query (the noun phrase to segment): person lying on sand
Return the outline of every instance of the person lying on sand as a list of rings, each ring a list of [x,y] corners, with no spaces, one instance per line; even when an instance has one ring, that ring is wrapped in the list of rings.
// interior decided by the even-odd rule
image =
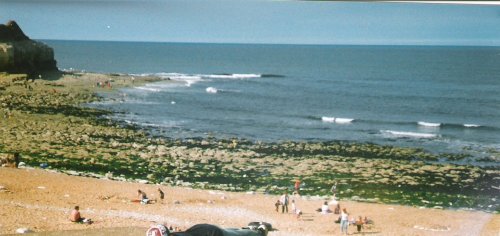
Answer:
[[[77,223],[79,223],[92,224],[92,220],[90,219],[85,218],[81,217],[79,210],[79,206],[75,206],[70,215],[70,221]]]

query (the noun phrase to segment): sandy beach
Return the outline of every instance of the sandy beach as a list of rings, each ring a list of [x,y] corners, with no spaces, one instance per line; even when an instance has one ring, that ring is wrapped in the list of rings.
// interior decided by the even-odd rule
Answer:
[[[16,229],[25,227],[37,232],[72,230],[90,230],[110,228],[134,227],[135,232],[127,228],[125,231],[137,233],[156,223],[165,223],[185,229],[197,223],[208,223],[226,227],[241,227],[252,221],[263,221],[271,223],[275,229],[268,235],[340,235],[339,225],[333,222],[339,215],[331,214],[322,214],[314,211],[322,205],[323,199],[294,196],[298,208],[304,212],[303,217],[297,220],[293,214],[276,213],[273,204],[279,196],[256,193],[242,193],[206,190],[124,182],[93,178],[72,176],[48,170],[30,169],[0,168],[0,185],[4,187],[0,192],[0,234],[14,234]],[[500,228],[500,219],[499,215],[481,212],[431,209],[392,205],[340,201],[341,206],[347,208],[351,216],[368,216],[375,223],[362,231],[366,235],[498,235]],[[136,198],[137,188],[145,191],[151,199],[158,199],[158,186],[167,194],[164,202],[144,205],[130,201]],[[96,222],[91,225],[75,224],[68,221],[69,212],[74,205],[79,205],[83,216],[92,218]],[[355,227],[350,226],[348,231],[355,235]]]

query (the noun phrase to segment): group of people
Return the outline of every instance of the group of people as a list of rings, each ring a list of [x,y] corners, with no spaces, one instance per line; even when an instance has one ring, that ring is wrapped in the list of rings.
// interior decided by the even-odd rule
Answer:
[[[295,214],[298,219],[299,219],[302,214],[302,211],[296,207],[295,200],[293,199],[290,201],[290,198],[287,192],[286,192],[276,201],[275,206],[275,211],[278,212],[281,205],[281,213],[288,213],[288,207],[289,203],[291,203],[291,210],[293,214]]]
[[[354,217],[352,217],[350,221],[349,219],[349,215],[345,207],[344,209],[343,207],[341,215],[339,218],[338,222],[340,223],[341,233],[347,235],[348,233],[348,226],[351,225],[355,225],[358,233],[363,229],[364,225],[371,224],[373,224],[373,221],[368,219],[369,218],[365,216],[363,219],[362,216],[359,216],[358,219],[354,219]]]
[[[366,217],[363,219],[360,215],[356,221],[353,217],[349,221],[349,215],[345,207],[340,212],[340,204],[335,200],[336,192],[336,183],[332,186],[331,191],[333,194],[333,198],[332,203],[336,206],[333,212],[334,214],[341,214],[336,222],[336,223],[340,223],[341,233],[347,235],[348,229],[349,224],[356,225],[358,233],[360,232],[364,225],[374,223]],[[298,209],[295,203],[295,199],[290,200],[290,198],[287,192],[284,192],[276,202],[275,205],[275,211],[279,213],[281,205],[281,213],[288,213],[288,206],[291,202],[291,209],[293,214],[295,214],[297,219],[301,219],[302,211]],[[79,206],[75,206],[70,215],[70,221],[78,223],[93,224],[92,220],[80,216]],[[139,189],[137,190],[138,200],[141,204],[148,204],[152,202],[147,196],[145,192]],[[316,210],[323,214],[327,214],[332,213],[332,210],[330,210],[329,205],[326,200],[321,207]],[[300,180],[296,180],[294,187],[296,188],[294,194],[299,194]],[[165,195],[163,191],[159,188],[157,189],[161,202],[163,202]]]
[[[333,195],[333,200],[329,203],[335,206],[334,210],[332,211],[329,206],[329,204],[326,200],[321,207],[315,211],[325,214],[333,213],[339,215],[338,220],[335,221],[335,223],[340,223],[341,234],[347,234],[349,225],[356,225],[358,233],[362,231],[363,225],[368,224],[374,223],[366,217],[363,219],[360,215],[356,221],[353,216],[349,221],[349,214],[345,208],[341,209],[339,202],[336,200],[337,188],[337,182],[335,182],[330,189],[330,191]],[[279,213],[281,205],[281,213],[288,213],[288,207],[290,200],[286,191],[275,203],[275,211]],[[302,214],[301,210],[297,208],[294,198],[291,201],[291,209],[298,219],[299,219]],[[301,181],[296,178],[294,186],[294,196],[295,194],[299,195],[300,191]]]
[[[70,215],[69,220],[72,222],[79,223],[92,224],[93,222],[91,219],[82,217],[79,210],[79,206],[75,206],[71,212]],[[138,201],[142,204],[148,204],[152,202],[147,196],[145,192],[139,189],[137,192],[138,196]],[[157,190],[159,194],[160,200],[163,204],[163,202],[165,195],[163,191],[159,188]]]
[[[104,82],[98,82],[96,83],[97,87],[106,88],[104,87],[112,88],[112,86],[111,81],[108,80]]]
[[[141,204],[148,204],[154,202],[148,198],[145,192],[139,189],[137,192],[138,194],[138,199]],[[163,191],[159,188],[157,190],[159,194],[160,200],[163,204],[164,197],[165,195]]]

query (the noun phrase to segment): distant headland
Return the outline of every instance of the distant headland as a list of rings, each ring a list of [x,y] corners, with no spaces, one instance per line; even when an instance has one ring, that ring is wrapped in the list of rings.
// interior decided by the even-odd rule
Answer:
[[[21,73],[26,74],[29,76],[33,76],[43,72],[52,71],[57,71],[57,67],[53,49],[41,42],[35,41],[26,36],[19,26],[15,21],[9,21],[5,24],[0,24],[0,71],[4,71],[10,73]]]

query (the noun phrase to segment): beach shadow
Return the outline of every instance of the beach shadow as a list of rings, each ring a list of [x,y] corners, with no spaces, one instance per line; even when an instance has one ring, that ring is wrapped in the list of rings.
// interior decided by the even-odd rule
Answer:
[[[147,228],[135,227],[120,227],[118,228],[93,229],[77,230],[58,231],[48,232],[33,233],[29,235],[40,236],[63,236],[67,235],[82,236],[87,236],[110,235],[121,235],[126,236],[143,235],[147,230]]]
[[[315,220],[311,218],[309,219],[301,219],[301,221],[313,221]]]
[[[311,213],[303,213],[300,218],[301,221],[314,221],[315,215]]]
[[[357,232],[351,234],[353,235],[368,235],[377,234],[381,234],[381,231],[372,231],[368,232]]]

